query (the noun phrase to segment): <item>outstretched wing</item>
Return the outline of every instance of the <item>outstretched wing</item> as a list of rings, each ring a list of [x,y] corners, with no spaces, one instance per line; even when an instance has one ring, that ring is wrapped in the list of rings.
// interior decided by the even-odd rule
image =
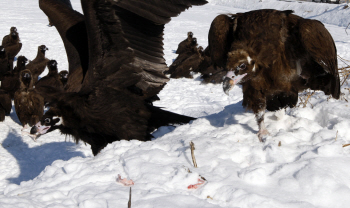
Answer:
[[[89,68],[84,78],[83,87],[82,91],[88,89],[92,84],[98,80],[104,80],[104,84],[116,87],[127,87],[134,86],[142,90],[142,93],[148,98],[157,94],[169,79],[162,74],[167,68],[163,55],[163,34],[164,24],[170,21],[171,17],[176,16],[192,5],[201,5],[207,3],[205,0],[170,0],[166,1],[158,0],[120,0],[116,1],[110,0],[82,0],[82,7],[84,12],[88,34],[89,46]]]
[[[324,74],[324,73],[332,75],[330,82],[330,92],[334,98],[339,98],[340,94],[340,84],[338,71],[337,56],[337,52],[336,47],[334,41],[332,37],[328,31],[321,22],[316,20],[302,19],[299,25],[300,40],[306,51],[306,53],[310,55],[314,61],[322,67],[323,71],[319,72],[311,71],[307,74]],[[303,68],[303,70],[315,70],[312,68]]]
[[[86,29],[84,16],[80,13],[72,9],[71,5],[69,0],[39,0],[39,6],[42,11],[47,15],[51,22],[56,28],[60,35],[64,43],[66,51],[69,64],[69,73],[70,75],[67,82],[66,89],[68,91],[79,91],[81,86],[83,75],[83,70],[87,72],[88,66],[88,45]]]

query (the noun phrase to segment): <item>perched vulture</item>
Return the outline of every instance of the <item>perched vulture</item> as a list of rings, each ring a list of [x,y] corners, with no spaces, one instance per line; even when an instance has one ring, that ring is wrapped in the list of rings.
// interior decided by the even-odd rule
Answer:
[[[199,46],[199,47],[195,49],[195,53],[190,56],[181,63],[175,68],[174,68],[172,74],[171,72],[170,78],[183,78],[181,77],[189,78],[193,78],[193,72],[198,72],[199,70],[198,68],[204,59],[203,50],[202,46]]]
[[[63,85],[63,87],[65,87],[67,83],[68,79],[69,73],[67,70],[63,70],[59,72],[59,78],[61,82]]]
[[[5,117],[5,115],[9,115],[11,111],[12,107],[12,104],[10,96],[8,92],[4,90],[0,89],[0,121],[4,121]]]
[[[292,11],[259,10],[230,15],[219,15],[212,22],[209,33],[209,41],[210,55],[213,63],[228,70],[223,86],[226,93],[236,84],[241,84],[243,89],[243,106],[254,112],[259,128],[258,137],[261,142],[269,134],[264,124],[264,118],[265,110],[276,110],[287,106],[294,107],[298,100],[298,92],[306,89],[321,90],[327,95],[331,95],[337,100],[340,95],[340,84],[337,63],[337,57],[336,48],[332,37],[321,22],[304,18],[294,15]]]
[[[168,80],[162,73],[167,69],[163,55],[163,34],[164,26],[170,19],[193,5],[200,5],[208,3],[204,0],[170,0],[165,2],[160,0],[130,1],[95,0],[81,0],[84,16],[79,14],[57,0],[39,0],[39,6],[51,20],[59,32],[64,42],[67,52],[76,55],[77,61],[70,57],[69,62],[73,61],[76,69],[82,68],[83,80],[81,88],[78,92],[63,92],[53,95],[50,104],[51,108],[46,112],[51,116],[60,116],[63,122],[58,125],[52,125],[45,116],[31,129],[31,133],[37,135],[44,134],[53,129],[58,129],[64,134],[72,135],[76,142],[81,140],[91,145],[92,152],[95,156],[109,143],[120,140],[130,140],[134,139],[145,141],[152,139],[151,131],[163,125],[187,123],[195,118],[193,118],[172,113],[153,106],[151,102]],[[85,36],[88,43],[88,54],[82,49],[87,47],[82,41]],[[68,86],[71,75],[69,70]]]
[[[45,54],[48,49],[45,45],[40,45],[42,46],[38,46],[37,56],[31,61],[27,64],[26,69],[30,69],[33,77],[33,82],[36,83],[40,74],[45,70],[46,66],[49,61],[49,59],[45,57]]]
[[[17,66],[11,71],[5,74],[3,80],[2,80],[0,89],[2,89],[8,92],[12,100],[14,97],[15,92],[19,89],[20,85],[20,81],[19,76],[20,72],[25,69],[26,64],[28,60],[27,59],[25,56],[19,56],[17,59]]]
[[[19,34],[18,36],[17,28],[15,27],[11,27],[10,30],[10,34],[3,37],[2,44],[2,45],[5,49],[9,60],[11,71],[13,68],[13,62],[16,55],[18,54],[22,47],[22,43],[20,43]]]
[[[4,77],[4,75],[12,70],[10,67],[10,63],[5,49],[4,47],[0,46],[0,81],[2,81]]]
[[[195,47],[197,46],[197,42],[195,39],[195,43],[193,40],[194,36],[193,38],[193,34],[192,32],[188,32],[187,34],[187,38],[179,43],[178,47],[176,51],[176,54],[180,54],[188,51],[192,51],[194,46]]]
[[[51,87],[50,91],[55,92],[57,92],[64,91],[64,87],[60,79],[60,77],[58,73],[57,65],[57,61],[55,60],[50,60],[47,64],[48,70],[49,70],[48,74],[37,81],[34,86],[35,86],[35,88],[44,98],[44,103],[48,102],[47,101],[46,96],[48,92],[47,89]]]
[[[170,68],[163,73],[166,74],[170,74],[170,75],[176,71],[177,67],[178,67],[187,59],[193,55],[198,53],[197,45],[197,40],[196,38],[192,38],[189,47],[187,47],[187,49],[180,53],[179,54],[173,62],[169,67]]]
[[[58,89],[62,91],[63,91],[63,85],[61,81],[60,82],[60,77],[58,73],[57,65],[58,65],[56,60],[50,60],[47,64],[48,69],[49,71],[47,75],[43,77],[35,83],[35,87],[37,90],[42,86],[50,86]]]
[[[44,99],[33,87],[33,78],[30,69],[26,69],[22,71],[21,70],[19,80],[20,78],[20,87],[15,93],[14,102],[16,113],[21,123],[24,128],[22,130],[22,134],[25,134],[24,130],[29,128],[29,126],[35,125],[40,119],[43,115],[44,109]]]

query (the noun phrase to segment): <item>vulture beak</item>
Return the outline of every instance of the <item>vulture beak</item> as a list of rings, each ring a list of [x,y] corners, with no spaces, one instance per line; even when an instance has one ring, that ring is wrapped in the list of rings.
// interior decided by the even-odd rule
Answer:
[[[229,71],[226,76],[223,82],[223,89],[225,94],[229,95],[229,91],[238,83],[247,75],[247,73],[240,75],[236,76],[233,71]]]
[[[44,134],[49,130],[51,126],[49,126],[41,125],[41,124],[40,120],[38,123],[31,128],[30,134],[38,136]]]

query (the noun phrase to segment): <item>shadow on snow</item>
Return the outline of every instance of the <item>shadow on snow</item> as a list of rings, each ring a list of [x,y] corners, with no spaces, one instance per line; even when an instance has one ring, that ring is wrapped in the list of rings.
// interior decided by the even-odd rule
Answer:
[[[3,141],[2,146],[11,154],[16,158],[20,170],[20,174],[16,177],[10,178],[6,178],[10,183],[19,184],[23,181],[31,180],[38,176],[45,168],[47,166],[52,164],[56,160],[68,160],[71,158],[79,156],[84,158],[84,155],[80,152],[74,151],[75,143],[69,142],[55,142],[43,144],[39,146],[33,147],[30,148],[27,143],[22,140],[22,137],[13,131],[10,130],[5,140]]]

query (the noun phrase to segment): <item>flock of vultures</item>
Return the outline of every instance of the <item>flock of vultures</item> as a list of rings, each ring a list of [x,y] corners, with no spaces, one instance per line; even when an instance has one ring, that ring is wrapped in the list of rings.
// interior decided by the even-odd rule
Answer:
[[[294,107],[298,100],[298,92],[308,89],[319,90],[338,99],[340,95],[340,84],[337,63],[337,53],[333,39],[321,22],[300,17],[289,10],[283,11],[269,9],[252,11],[244,13],[219,15],[213,20],[208,33],[208,47],[199,46],[192,32],[188,32],[186,40],[180,42],[176,51],[178,56],[168,68],[163,57],[163,26],[176,16],[193,5],[204,5],[206,0],[143,0],[116,1],[112,0],[81,0],[83,14],[74,10],[69,0],[39,0],[39,7],[47,15],[51,25],[57,28],[65,47],[70,69],[58,72],[56,61],[47,59],[44,54],[47,49],[44,45],[38,47],[37,57],[28,63],[27,59],[23,56],[16,57],[22,47],[16,27],[12,27],[9,34],[3,38],[0,55],[0,72],[1,88],[0,93],[1,121],[10,111],[13,98],[17,115],[23,126],[22,133],[36,138],[41,135],[57,129],[63,134],[72,136],[76,142],[82,141],[91,145],[94,156],[109,143],[119,140],[130,140],[135,139],[143,141],[151,140],[153,131],[161,126],[187,123],[196,118],[181,115],[153,106],[152,102],[159,99],[157,95],[169,79],[183,77],[192,78],[193,73],[200,73],[203,81],[207,83],[221,84],[226,95],[235,84],[243,85],[243,107],[254,112],[259,127],[258,138],[262,143],[269,134],[264,124],[264,115],[266,110],[273,111],[288,107]],[[49,71],[47,76],[37,79],[46,66]],[[17,64],[13,68],[13,62],[17,57]],[[44,115],[44,106],[49,108]]]

